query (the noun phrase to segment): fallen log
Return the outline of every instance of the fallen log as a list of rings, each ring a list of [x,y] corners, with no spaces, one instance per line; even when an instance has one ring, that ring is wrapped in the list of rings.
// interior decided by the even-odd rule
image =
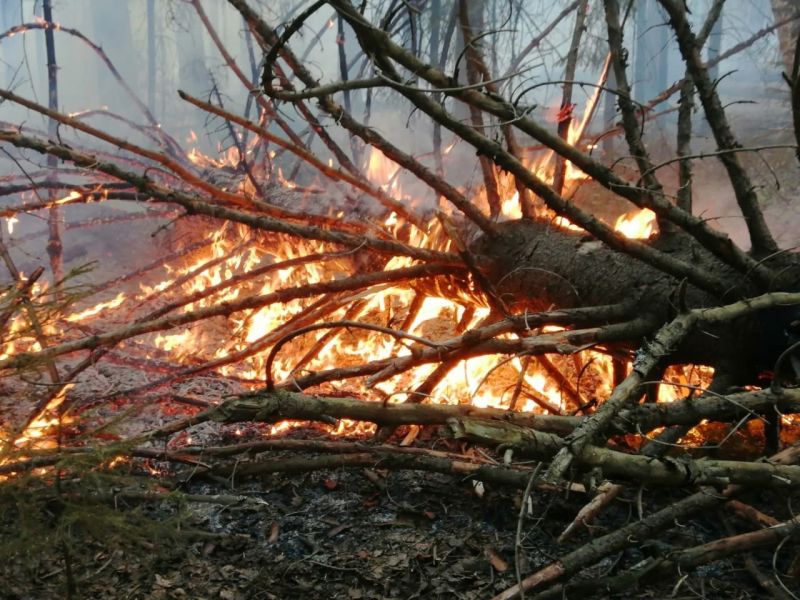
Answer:
[[[707,252],[690,237],[651,237],[650,245],[726,282],[726,292],[722,296],[708,292],[620,252],[609,248],[586,234],[567,230],[540,220],[519,220],[500,224],[494,237],[482,236],[470,249],[481,259],[486,275],[507,305],[518,309],[571,308],[622,303],[630,308],[628,314],[617,322],[636,318],[652,324],[648,335],[629,338],[629,347],[637,347],[661,326],[687,310],[720,306],[758,293],[756,282],[742,276]],[[758,315],[744,316],[694,332],[683,340],[666,359],[670,364],[685,363],[709,365],[735,375],[735,384],[753,383],[760,370],[772,368],[781,351],[788,346],[786,334],[792,323],[800,318],[800,309],[784,306],[777,306]],[[769,266],[780,272],[773,280],[772,290],[794,291],[800,289],[800,260],[797,255],[784,255],[771,258]]]
[[[370,402],[350,397],[331,397],[279,390],[261,391],[238,396],[191,417],[171,423],[147,435],[154,437],[167,436],[202,422],[213,421],[228,424],[247,421],[275,423],[284,420],[302,420],[328,422],[337,419],[346,419],[376,423],[381,426],[424,425],[443,425],[453,418],[467,418],[499,421],[542,432],[563,435],[570,433],[588,417],[535,414],[492,408],[481,408],[468,405],[414,404],[405,403],[397,404]],[[728,395],[706,395],[670,403],[641,405],[622,410],[612,422],[612,433],[648,432],[658,427],[678,425],[697,425],[701,420],[735,421],[749,415],[755,418],[767,411],[776,408],[783,414],[800,413],[800,388],[782,388],[774,391],[769,389]]]
[[[787,466],[775,465],[767,462],[731,461],[705,459],[695,460],[683,457],[673,458],[657,458],[635,454],[630,454],[587,444],[578,452],[573,454],[575,465],[583,469],[600,468],[604,474],[642,483],[679,486],[688,485],[709,485],[717,487],[733,484],[755,486],[800,488],[800,466]],[[545,433],[503,422],[472,419],[452,419],[448,422],[454,437],[493,447],[510,448],[522,456],[548,460],[567,447],[567,441],[554,434]]]

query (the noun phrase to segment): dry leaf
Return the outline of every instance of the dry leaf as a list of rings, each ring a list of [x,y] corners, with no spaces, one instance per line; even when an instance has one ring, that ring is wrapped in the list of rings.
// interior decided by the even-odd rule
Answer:
[[[497,572],[502,573],[508,570],[509,566],[507,562],[491,547],[485,547],[485,553],[489,561],[492,566]]]
[[[268,539],[268,544],[275,544],[278,539],[280,531],[280,527],[277,521],[273,521],[270,528],[270,533]]]

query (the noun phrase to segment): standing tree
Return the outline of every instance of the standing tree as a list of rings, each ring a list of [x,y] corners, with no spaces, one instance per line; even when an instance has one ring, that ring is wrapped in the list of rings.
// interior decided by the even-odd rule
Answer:
[[[772,11],[776,22],[784,24],[778,29],[778,36],[781,55],[784,67],[787,73],[791,73],[796,61],[796,51],[798,38],[800,37],[800,5],[790,0],[771,0]]]

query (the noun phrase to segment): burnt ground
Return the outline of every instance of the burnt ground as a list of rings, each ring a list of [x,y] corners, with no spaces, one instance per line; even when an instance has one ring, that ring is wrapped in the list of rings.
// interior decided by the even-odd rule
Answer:
[[[192,478],[191,466],[166,473],[167,465],[149,463],[125,466],[103,484],[88,478],[80,487],[62,481],[63,490],[131,489],[132,476],[158,471],[162,482],[184,482],[177,487],[189,495],[238,495],[247,499],[232,505],[174,499],[152,502],[119,495],[64,507],[51,497],[39,503],[33,488],[22,488],[14,509],[4,509],[0,538],[2,599],[67,598],[67,581],[72,578],[75,598],[166,599],[170,598],[275,599],[315,597],[353,599],[486,599],[514,584],[514,551],[521,495],[517,490],[484,488],[482,494],[470,482],[440,474],[370,470],[341,470],[294,474],[271,474],[236,484]],[[586,531],[571,542],[559,545],[555,540],[587,499],[582,493],[533,492],[522,526],[522,573],[527,574],[593,538],[636,519],[639,505],[646,515],[686,495],[684,491],[630,488]],[[762,598],[766,596],[743,567],[741,557],[710,564],[687,576],[679,574],[643,588],[608,597],[600,589],[591,597],[646,598]],[[582,574],[593,579],[630,568],[651,553],[700,544],[729,534],[718,513],[682,523],[653,544],[652,540],[606,559]],[[800,501],[798,493],[760,491],[742,498],[781,519]],[[785,573],[798,549],[789,544],[777,555],[776,568]],[[754,555],[765,573],[772,574],[772,549]],[[731,515],[726,519],[736,532],[750,531],[754,526]],[[297,438],[319,438],[318,430],[298,429],[288,435]],[[37,524],[31,525],[32,512],[41,515]],[[28,538],[14,539],[29,526]],[[156,484],[148,493],[167,491]],[[14,504],[6,492],[4,506]]]

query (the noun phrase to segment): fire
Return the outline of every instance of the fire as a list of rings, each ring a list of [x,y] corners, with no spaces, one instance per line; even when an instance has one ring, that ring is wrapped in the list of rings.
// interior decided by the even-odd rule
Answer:
[[[115,298],[106,302],[102,302],[95,305],[80,312],[71,314],[66,316],[65,319],[70,322],[79,322],[107,310],[116,308],[122,305],[126,299],[125,293],[120,292]]]
[[[561,228],[576,231],[583,231],[583,229],[575,225],[567,219],[563,217],[556,217],[553,221],[554,225]]]
[[[367,168],[367,177],[374,183],[385,189],[387,189],[395,185],[395,180],[400,168],[398,164],[385,156],[381,151],[376,148],[372,147],[369,156]]]
[[[34,15],[33,18],[35,22],[41,25],[49,25],[49,23],[42,17],[38,15]],[[62,25],[58,22],[53,22],[51,27],[57,31],[61,29]]]
[[[355,320],[405,332],[436,345],[457,337],[456,329],[475,328],[491,316],[488,308],[463,299],[427,295],[406,285],[384,284],[361,290],[351,296],[320,297],[277,303],[213,319],[200,325],[142,336],[142,345],[156,348],[182,364],[212,363],[216,373],[258,386],[265,380],[267,351],[296,329],[310,323],[330,322],[333,326],[293,338],[281,350],[271,367],[271,378],[283,385],[307,373],[411,356],[421,348],[420,340],[398,339],[383,332],[356,331],[335,325],[336,321]],[[193,298],[177,311],[189,311],[218,306],[241,298],[264,296],[283,289],[333,281],[359,272],[358,260],[370,260],[369,253],[353,251],[351,256],[316,262],[298,260],[308,256],[329,254],[342,250],[329,244],[254,232],[242,226],[228,224],[207,234],[207,247],[187,258],[164,265],[163,279],[142,284],[137,292],[125,293],[65,317],[68,323],[81,323],[118,308],[128,308],[131,320],[147,313],[139,308],[170,298]],[[568,397],[553,377],[553,368],[563,370],[564,380],[575,381],[579,373],[591,380],[591,400],[604,399],[611,393],[615,373],[609,356],[588,350],[566,360],[556,356],[552,364],[517,357],[477,356],[461,361],[430,385],[429,381],[438,364],[423,365],[382,380],[358,380],[337,384],[366,398],[388,402],[423,401],[565,414],[579,409],[578,399]],[[383,239],[395,238],[410,246],[449,251],[452,241],[435,218],[427,228],[402,222],[394,212],[383,221],[369,224]],[[201,169],[222,169],[242,175],[241,165],[255,149],[259,136],[251,136],[245,149],[240,138],[212,158],[197,149],[198,135],[193,131],[187,136],[188,160]],[[401,196],[400,166],[375,147],[370,148],[365,171],[370,182],[395,197]],[[13,442],[18,447],[41,438],[58,422],[58,410],[70,386],[63,386],[62,391]],[[619,218],[615,229],[627,237],[645,239],[654,232],[655,214],[644,210]],[[504,218],[520,218],[520,200],[513,176],[507,173],[496,173]],[[259,159],[269,164],[256,177],[292,190],[298,185],[284,174],[275,150],[266,150]],[[580,145],[599,97],[598,86],[580,117],[571,120],[566,140],[571,145]],[[552,183],[557,157],[551,150],[525,166],[541,178]],[[567,198],[587,175],[567,161],[562,193]],[[537,216],[549,219],[558,228],[581,230],[563,217],[555,217],[539,202]],[[371,426],[340,421],[333,434],[371,430]],[[385,271],[415,264],[414,260],[400,255],[381,265]],[[664,402],[680,396],[680,387],[660,386]],[[55,203],[67,203],[85,196],[75,190]],[[271,427],[274,435],[296,424],[284,421]],[[243,175],[237,189],[250,193],[254,190]],[[686,386],[691,379],[676,373],[671,380]],[[458,139],[442,150],[448,158]],[[16,350],[9,345],[6,355]]]
[[[247,146],[240,151],[240,147],[236,144],[231,144],[227,148],[223,148],[221,143],[217,145],[217,158],[208,155],[200,151],[196,146],[199,138],[194,131],[190,131],[186,139],[187,143],[191,147],[187,153],[188,160],[198,167],[204,169],[215,168],[213,169],[231,168],[236,169],[243,160],[249,157],[258,141],[255,137],[251,138]],[[237,143],[241,143],[241,137],[238,137]],[[240,154],[244,151],[244,157]]]
[[[614,229],[629,239],[648,239],[656,230],[656,216],[654,212],[648,209],[643,209],[620,216],[617,220]]]
[[[68,392],[73,388],[75,384],[66,384],[60,387],[59,391],[41,411],[33,418],[28,426],[13,441],[12,445],[17,448],[50,448],[55,447],[55,441],[49,437],[52,429],[63,423],[58,409],[63,403]]]
[[[566,118],[570,118],[566,138],[567,143],[578,147],[594,115],[610,63],[607,57],[596,86],[588,100],[580,118],[573,118],[575,105],[570,105],[567,111],[558,111],[553,116],[553,121],[557,123]],[[549,183],[555,180],[555,171],[557,155],[554,150],[549,150],[528,165],[529,169],[541,179]],[[521,217],[521,209],[519,205],[519,194],[513,187],[510,177],[506,177],[502,188],[506,191],[502,205],[502,213],[505,218],[516,219]],[[570,161],[564,161],[564,188],[561,193],[567,198],[572,193],[579,183],[587,179],[587,175]],[[582,230],[563,217],[557,217],[552,221],[556,226],[568,229],[577,230]],[[548,218],[552,216],[542,206],[537,216]],[[594,144],[586,144],[586,149],[591,150]]]
[[[442,150],[442,154],[446,156],[450,154],[457,144],[459,140],[460,139],[456,137],[451,143]]]
[[[663,377],[663,384],[659,386],[658,393],[658,402],[673,402],[692,394],[697,395],[698,391],[707,387],[710,383],[714,373],[714,369],[710,367],[700,366],[672,366],[667,369]]]
[[[502,213],[505,218],[510,219],[518,219],[522,217],[522,215],[519,198],[520,198],[519,192],[516,190],[502,202]]]
[[[248,229],[227,226],[210,234],[210,249],[182,265],[168,265],[169,276],[162,281],[142,288],[136,302],[170,293],[179,297],[199,293],[216,286],[220,291],[186,305],[182,310],[194,310],[251,295],[264,295],[286,287],[322,282],[351,274],[353,266],[346,262],[305,263],[275,270],[249,283],[226,287],[224,282],[243,276],[266,263],[280,264],[307,255],[330,252],[333,248],[321,243],[272,236],[268,243],[253,244]],[[380,382],[347,382],[363,397],[392,402],[419,401],[511,408],[512,391],[518,381],[524,394],[513,405],[520,410],[562,413],[575,409],[539,362],[480,355],[458,363],[422,399],[417,395],[437,366],[423,365]],[[211,327],[196,327],[151,336],[148,342],[179,360],[218,361],[220,374],[261,382],[265,376],[265,351],[256,348],[268,349],[285,335],[288,324],[312,308],[313,299],[271,305],[230,316]],[[333,307],[321,319],[332,322],[345,318],[374,323],[394,323],[393,327],[435,343],[448,340],[468,308],[456,298],[424,297],[411,315],[408,308],[414,304],[415,291],[404,286],[384,286],[362,291],[349,301]],[[272,379],[285,383],[306,373],[412,355],[417,342],[401,341],[384,334],[335,328],[302,335],[282,348],[272,366]],[[426,231],[404,223],[392,212],[380,229],[412,246],[448,250],[450,241],[435,220]],[[368,156],[366,171],[369,180],[392,194],[398,195],[400,166],[373,147]],[[610,359],[597,353],[585,352],[578,360],[588,364],[596,383],[594,394],[605,398],[612,389]],[[505,217],[519,216],[519,198],[509,174],[498,174],[500,185],[509,192],[503,206]],[[230,148],[222,159],[209,158],[193,148],[189,158],[196,164],[210,166],[233,163],[239,157]],[[568,142],[577,144],[587,123],[589,107],[583,119],[573,123]],[[476,327],[489,313],[488,308],[471,306],[472,316],[466,327]],[[542,177],[551,177],[550,157],[530,166]],[[415,261],[406,257],[393,257],[383,268],[388,270],[411,265]],[[566,189],[586,176],[577,170],[567,171]],[[108,308],[102,304],[74,316],[71,320],[81,320]],[[297,187],[276,167],[277,182],[290,190]],[[363,425],[339,424],[337,432],[368,430]],[[554,224],[562,228],[579,229],[564,218],[556,218]],[[272,426],[275,434],[296,424],[282,423]],[[315,355],[302,358],[313,347]],[[231,356],[242,356],[242,360],[230,361]],[[620,231],[629,236],[632,230],[625,228]]]
[[[242,315],[231,315],[221,332],[226,336],[215,343],[213,332],[200,328],[156,335],[151,342],[162,350],[184,359],[190,355],[194,359],[223,361],[232,354],[243,353],[254,347],[267,347],[279,340],[288,321],[310,308],[311,300],[298,300],[283,304],[269,305]],[[391,336],[337,328],[331,332],[324,330],[299,338],[282,349],[272,367],[272,376],[277,382],[288,381],[308,371],[317,371],[378,360],[411,356],[416,342],[398,341]],[[403,323],[403,331],[438,343],[454,336],[454,326],[463,319],[466,308],[455,299],[426,296],[412,315],[407,314],[416,292],[404,286],[379,286],[360,293],[355,301],[361,303],[358,310],[347,318],[376,323]],[[170,288],[179,278],[187,278],[181,285],[181,295],[202,290],[253,269],[267,260],[278,264],[299,256],[327,250],[322,244],[298,244],[296,240],[280,239],[267,251],[240,247],[242,231],[229,231],[216,234],[211,253],[173,272],[163,289]],[[457,404],[471,402],[476,405],[508,407],[510,399],[509,384],[521,376],[521,366],[493,356],[479,356],[462,362],[445,374],[425,401]],[[277,269],[252,288],[233,287],[195,303],[196,308],[233,299],[244,293],[266,294],[284,287],[325,281],[345,273],[334,261],[325,265],[309,264]],[[435,365],[424,365],[379,383],[352,383],[361,395],[377,400],[388,397],[392,403],[419,398],[415,394],[435,369]],[[219,369],[223,374],[263,381],[265,370],[265,353],[258,352],[235,364],[224,364]],[[524,384],[560,410],[565,406],[559,392],[534,365],[524,375]],[[418,246],[433,247],[442,242],[435,235],[435,227],[429,233],[411,228],[408,241]],[[488,308],[477,307],[466,326],[474,327],[489,315]],[[348,301],[325,318],[333,322],[344,318],[351,305]],[[313,344],[322,344],[298,371],[298,362]],[[385,266],[387,270],[407,265],[410,259],[395,257]],[[383,226],[390,232],[400,224],[392,214]],[[203,356],[203,348],[217,348],[213,355]],[[202,268],[215,258],[224,259],[210,268]],[[275,426],[275,432],[292,424]],[[533,403],[527,402],[526,409],[533,409]],[[357,431],[366,431],[360,424]]]
[[[278,166],[277,174],[278,180],[282,186],[288,189],[297,189],[297,184],[289,180],[284,176],[282,168]]]
[[[54,204],[57,205],[63,205],[82,198],[82,194],[77,191],[72,191],[66,196],[55,201]]]

